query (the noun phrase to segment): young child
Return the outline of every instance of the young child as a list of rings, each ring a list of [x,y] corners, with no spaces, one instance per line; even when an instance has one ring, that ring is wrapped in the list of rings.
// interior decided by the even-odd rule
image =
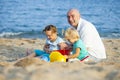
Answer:
[[[69,61],[71,59],[76,59],[76,58],[81,61],[82,61],[86,58],[88,57],[88,53],[86,48],[79,36],[78,32],[76,32],[78,31],[73,28],[68,28],[65,32],[65,39],[69,41],[73,46],[72,53],[71,55],[65,55],[65,56],[68,60]]]
[[[63,39],[58,36],[57,35],[57,28],[53,25],[48,25],[48,27],[47,25],[43,31],[46,35],[47,37],[47,39],[43,49],[45,51],[39,50],[34,50],[34,53],[31,54],[27,57],[39,57],[43,60],[49,62],[49,55],[51,51],[56,50],[62,50],[66,48],[67,46],[67,45]]]

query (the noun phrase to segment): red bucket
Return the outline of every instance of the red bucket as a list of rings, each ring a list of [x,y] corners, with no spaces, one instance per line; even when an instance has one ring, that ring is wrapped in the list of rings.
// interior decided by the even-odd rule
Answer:
[[[54,50],[59,52],[63,55],[69,55],[71,51],[72,50]]]

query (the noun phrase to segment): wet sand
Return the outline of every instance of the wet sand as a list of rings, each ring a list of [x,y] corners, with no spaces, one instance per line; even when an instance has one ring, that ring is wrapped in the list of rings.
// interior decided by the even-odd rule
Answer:
[[[52,63],[41,61],[40,59],[36,58],[30,58],[32,59],[27,58],[19,61],[16,60],[18,60],[26,56],[27,56],[26,51],[28,49],[42,49],[45,42],[45,40],[43,39],[7,39],[1,38],[0,41],[0,80],[62,80],[85,80],[119,80],[120,78],[120,39],[103,39],[104,44],[106,49],[107,57],[107,59],[102,61],[98,63],[90,63],[76,62],[78,61],[72,62],[56,62]]]

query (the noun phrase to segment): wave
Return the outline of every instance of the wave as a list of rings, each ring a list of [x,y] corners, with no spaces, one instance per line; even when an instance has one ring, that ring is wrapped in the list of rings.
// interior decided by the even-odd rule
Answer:
[[[4,32],[0,33],[0,38],[45,38],[45,35],[40,31],[24,31],[26,32],[22,31],[24,32]]]
[[[26,32],[22,31],[24,32],[1,32],[0,34],[0,38],[46,38],[45,34],[41,31],[24,31]],[[116,32],[118,33],[114,32],[116,31],[112,32],[108,31],[103,33],[104,32],[99,31],[100,36],[103,38],[120,38],[120,33]],[[58,31],[58,36],[63,37],[64,37],[64,33],[65,29],[59,28]]]
[[[29,31],[19,31],[17,32],[13,31],[9,32],[5,31],[4,32],[0,32],[0,38],[45,38],[46,37],[42,30],[37,31],[39,30],[31,30]],[[58,28],[59,30],[58,31],[58,35],[62,37],[63,35],[63,29],[62,28]]]
[[[24,33],[22,32],[15,33],[11,32],[4,32],[0,34],[0,38],[9,38],[10,37],[20,35]]]

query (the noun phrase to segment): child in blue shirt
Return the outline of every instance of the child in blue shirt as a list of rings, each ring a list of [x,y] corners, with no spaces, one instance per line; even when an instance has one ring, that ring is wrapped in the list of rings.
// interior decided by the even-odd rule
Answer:
[[[46,35],[47,37],[46,43],[45,44],[43,50],[34,50],[34,53],[31,54],[27,57],[38,57],[39,55],[40,59],[41,59],[45,61],[49,62],[50,58],[49,60],[49,55],[51,51],[56,50],[62,50],[66,48],[67,46],[67,45],[63,39],[58,36],[57,35],[57,28],[53,25],[48,25],[48,27],[47,25],[43,31]]]
[[[88,52],[84,44],[80,38],[78,33],[77,30],[76,30],[73,28],[68,28],[65,32],[65,39],[69,41],[73,46],[72,53],[71,55],[65,55],[65,56],[68,60],[71,59],[75,59],[76,58],[81,61],[85,59],[87,56],[88,58]]]

